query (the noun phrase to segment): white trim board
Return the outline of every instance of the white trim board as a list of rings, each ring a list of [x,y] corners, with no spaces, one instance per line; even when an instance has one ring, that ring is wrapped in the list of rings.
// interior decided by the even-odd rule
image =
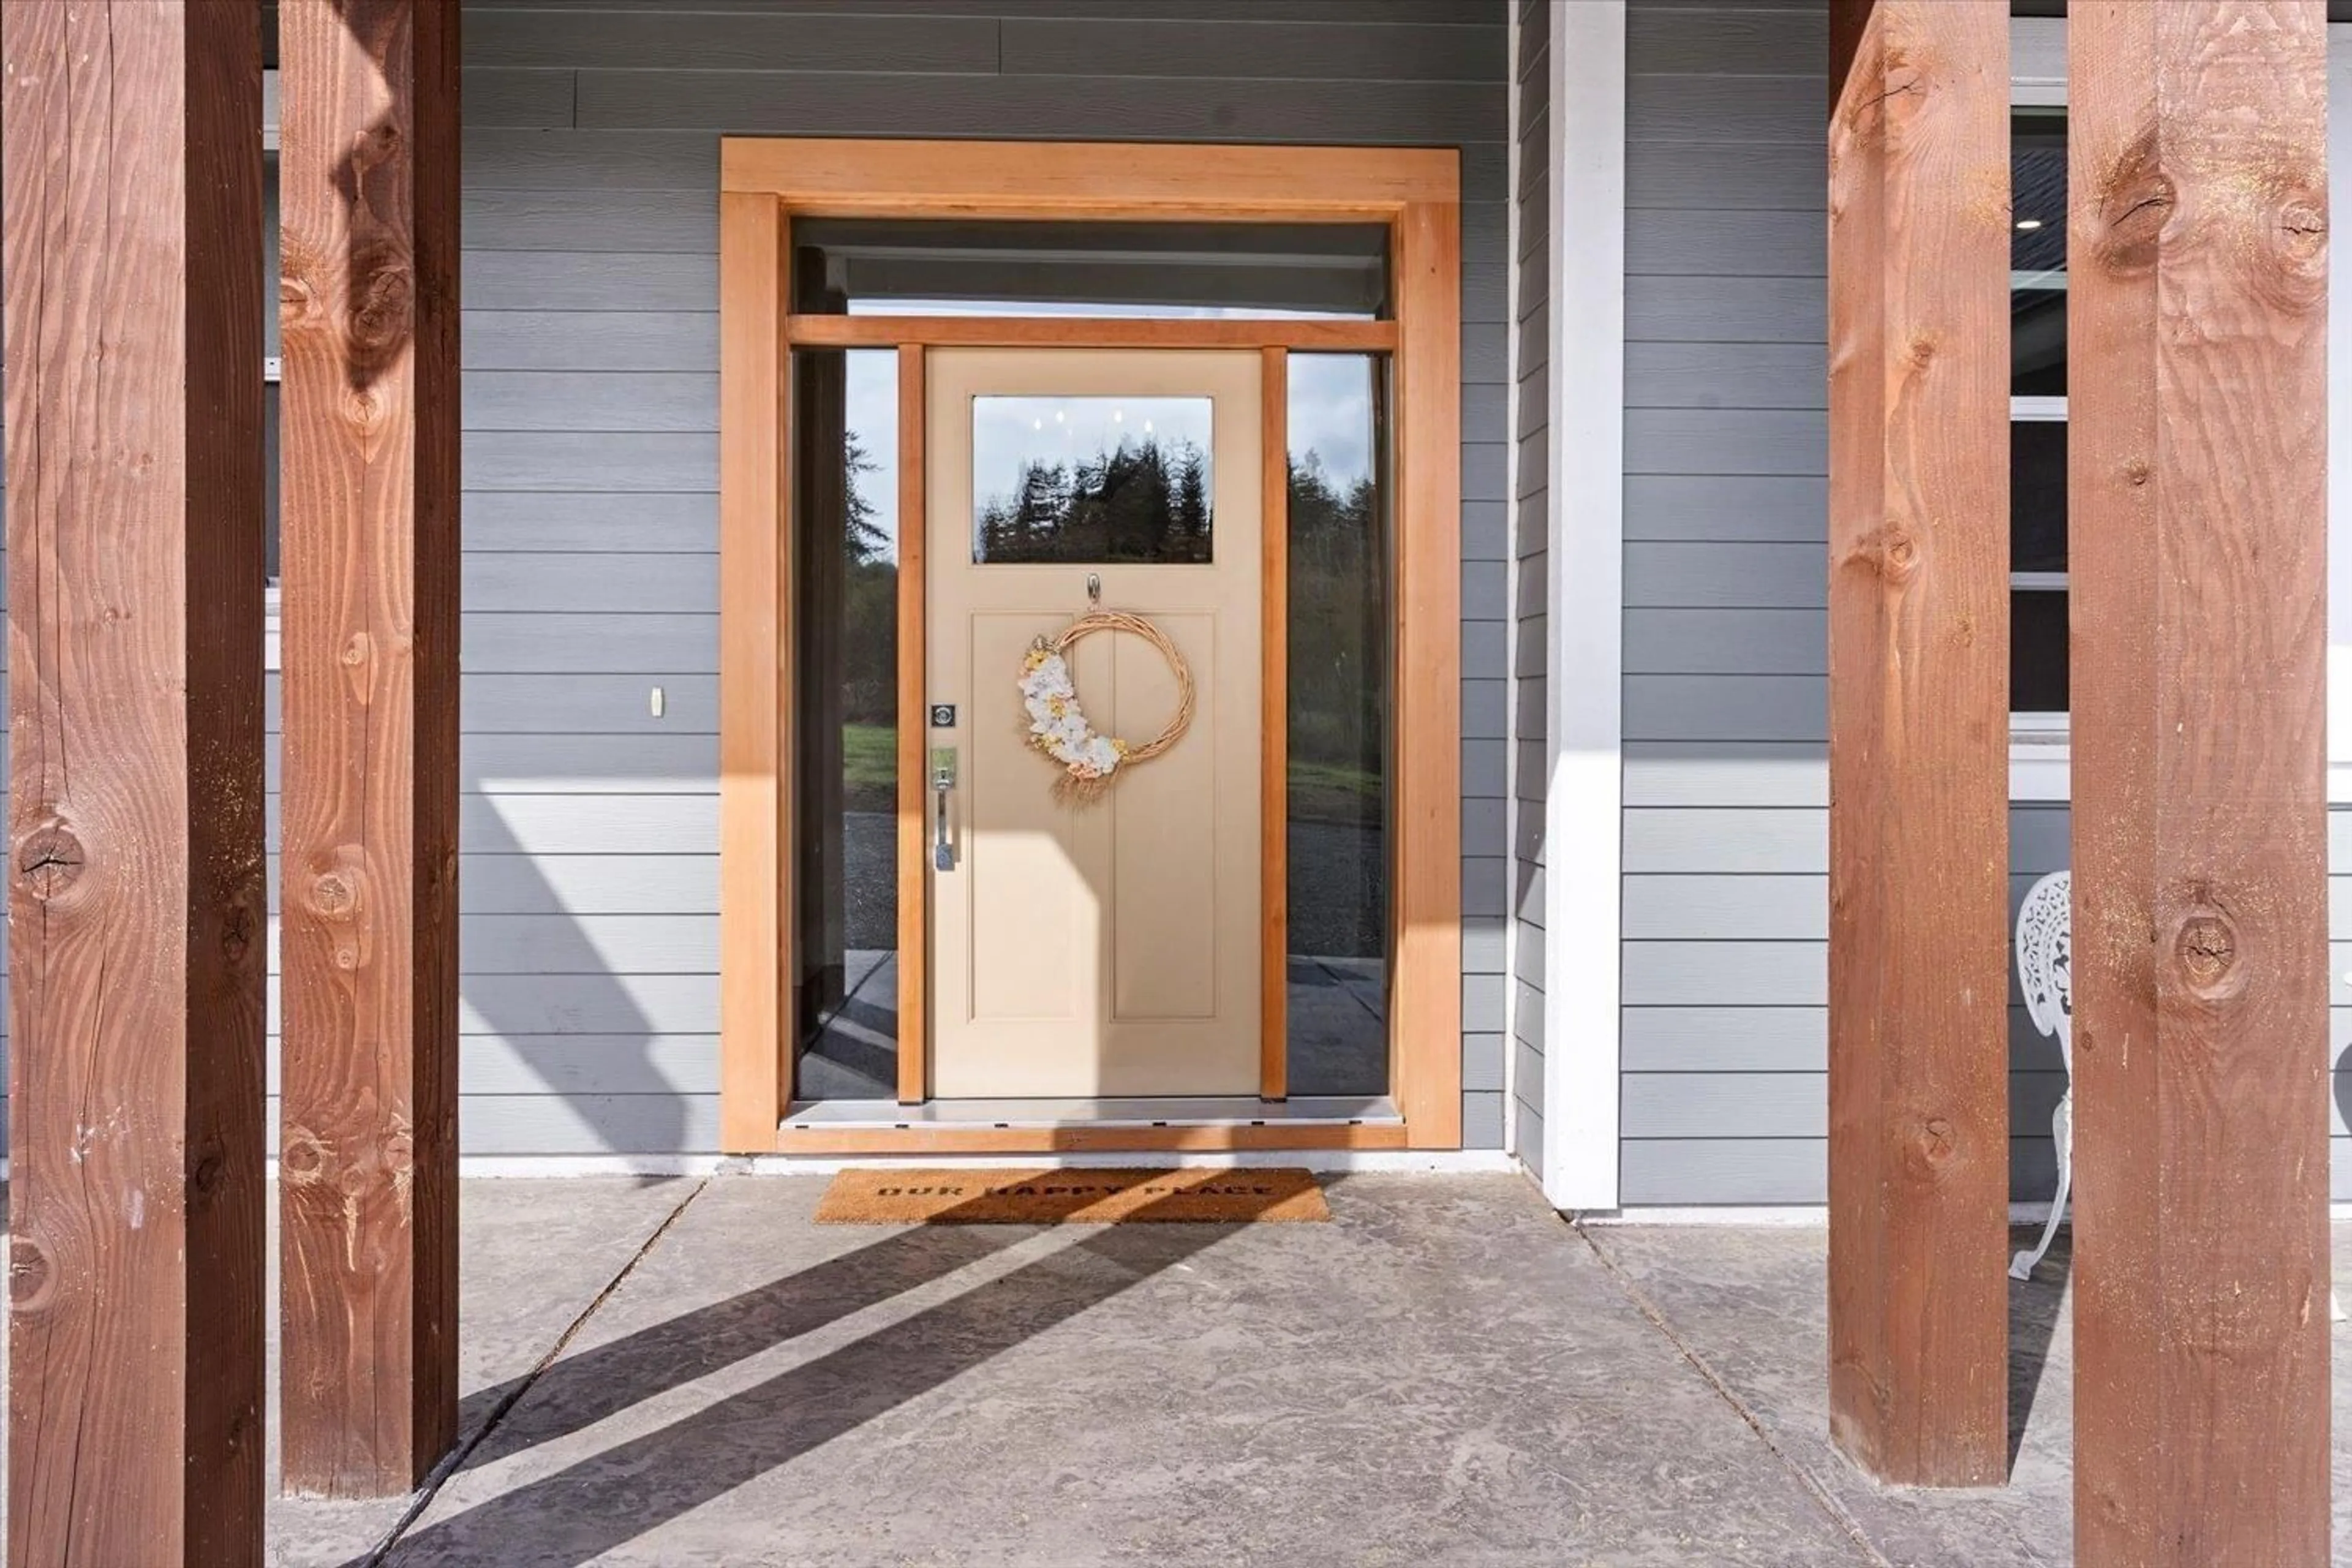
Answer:
[[[1625,354],[1626,0],[1551,0],[1549,17],[1549,280],[1545,795],[1543,1191],[1558,1209],[1614,1208],[1620,1167]]]
[[[1515,889],[1528,808],[1520,797],[1522,737],[1517,698],[1528,672],[1517,620],[1524,602],[1523,562],[1517,543],[1526,432],[1518,427],[1518,388],[1524,374],[1523,335],[1515,322],[1506,331],[1506,365],[1510,424],[1506,456],[1506,603],[1508,620],[1505,640],[1507,742],[1504,750],[1504,805],[1507,885]],[[1507,145],[1507,300],[1515,303],[1523,298],[1524,157],[1525,137],[1519,133],[1527,87],[1522,72],[1523,8],[1512,4],[1507,31],[1507,124],[1515,129]],[[1518,984],[1526,963],[1515,897],[1507,900],[1503,930],[1500,1146],[1533,1176],[1528,1152],[1519,1147]]]

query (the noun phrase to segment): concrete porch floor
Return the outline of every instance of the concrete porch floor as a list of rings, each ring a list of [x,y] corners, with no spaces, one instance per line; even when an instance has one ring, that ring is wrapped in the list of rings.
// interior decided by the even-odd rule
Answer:
[[[464,1192],[466,1458],[439,1488],[413,1501],[273,1503],[270,1561],[290,1565],[980,1564],[2011,1564],[2070,1562],[2070,1384],[2063,1238],[2042,1283],[2012,1287],[2014,1483],[2005,1490],[1930,1495],[1874,1487],[1826,1444],[1822,1229],[1570,1227],[1517,1176],[1333,1176],[1331,1226],[856,1228],[808,1224],[822,1179],[725,1175],[696,1180],[475,1181]],[[2340,1544],[2352,1475],[2341,1441],[2335,1468]],[[2337,1429],[2352,1407],[2339,1368]]]

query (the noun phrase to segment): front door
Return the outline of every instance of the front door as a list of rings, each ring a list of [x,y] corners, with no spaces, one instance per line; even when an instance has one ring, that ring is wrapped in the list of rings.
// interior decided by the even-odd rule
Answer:
[[[931,1094],[944,1098],[1255,1095],[1259,1080],[1261,546],[1260,357],[1255,351],[933,349],[926,357],[926,662],[929,763],[949,773],[946,866],[931,861]],[[1171,637],[1192,673],[1197,708],[1184,736],[1160,756],[1121,769],[1091,804],[1056,801],[1058,764],[1032,746],[1021,681],[1026,652],[1095,605],[1141,615]],[[1069,670],[1094,730],[1140,745],[1160,734],[1179,706],[1179,684],[1163,655],[1142,637],[1110,631],[1072,644]]]

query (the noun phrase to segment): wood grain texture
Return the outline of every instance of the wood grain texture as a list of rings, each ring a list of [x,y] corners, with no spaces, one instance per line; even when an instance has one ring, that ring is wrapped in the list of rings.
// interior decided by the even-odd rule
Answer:
[[[280,8],[282,72],[282,979],[281,1227],[284,1475],[289,1490],[333,1496],[397,1495],[416,1486],[457,1436],[457,1225],[458,468],[457,6],[439,0],[290,0]]]
[[[1124,348],[1172,347],[1255,347],[1281,344],[1294,349],[1369,353],[1392,351],[1398,339],[1395,321],[1297,319],[1150,319],[1055,317],[946,317],[813,314],[789,316],[785,329],[789,342],[808,347],[883,347],[912,342],[931,346],[1006,347],[1022,346]]]
[[[10,1252],[7,1557],[20,1565],[259,1564],[263,1553],[264,965],[260,310],[260,37],[251,8],[113,4],[0,6],[0,147],[4,147],[9,680]]]
[[[1204,218],[1312,214],[1385,218],[1405,203],[1460,201],[1459,156],[1452,150],[1288,146],[722,137],[720,190],[769,193],[803,216],[1001,216],[1050,218]]]
[[[785,407],[782,322],[782,219],[772,196],[722,193],[719,210],[720,369],[719,512],[719,683],[722,1148],[733,1153],[771,1150],[790,1089],[785,1040],[786,862],[782,832],[787,803],[782,702],[785,484],[782,434]]]
[[[2329,1560],[2328,976],[2325,788],[2326,237],[2325,16],[2319,0],[2206,0],[2162,6],[2076,0],[2071,19],[2071,493],[2074,598],[2076,1560],[2087,1568],[2253,1562],[2295,1568]]]
[[[1442,203],[1419,201],[1402,207],[1391,220],[1391,267],[1402,342],[1391,370],[1391,425],[1397,489],[1392,684],[1395,773],[1392,790],[1391,1089],[1417,1148],[1456,1149],[1462,1142],[1461,1050],[1461,659],[1460,208]]]
[[[911,344],[900,347],[898,359],[898,519],[897,680],[898,759],[898,1099],[911,1104],[927,1098],[929,1079],[929,865],[928,826],[927,576],[925,350]]]
[[[1863,24],[1830,125],[1829,591],[1830,883],[1829,1005],[1831,1424],[1837,1445],[1879,1479],[1916,1485],[1994,1485],[2006,1475],[2007,1037],[2008,8],[1998,0],[1878,0]],[[1864,0],[1839,0],[1832,36],[1844,37]]]
[[[782,522],[781,342],[794,329],[828,342],[865,331],[780,314],[781,230],[793,215],[1309,221],[1366,216],[1391,226],[1397,309],[1393,332],[1399,513],[1395,837],[1393,1080],[1415,1147],[1458,1148],[1462,1141],[1461,758],[1462,251],[1461,155],[1453,150],[794,140],[721,138],[721,668],[723,993],[728,1017],[749,1020],[762,1007],[772,1034],[729,1027],[724,1047],[727,1148],[773,1147],[786,1079],[773,1054],[779,1001],[758,971],[757,951],[786,952],[778,910],[791,908],[784,840],[755,818],[754,791],[772,823],[789,788],[789,715],[751,695],[755,681],[775,695],[777,632],[792,599],[782,565],[770,563]],[[1230,323],[1153,323],[1151,342],[1231,347]],[[1339,334],[1322,347],[1358,346],[1365,323],[1318,323]],[[1264,323],[1248,323],[1245,347],[1282,343]],[[938,331],[993,331],[1003,323],[940,322]]]
[[[1288,503],[1287,354],[1281,347],[1262,350],[1261,387],[1261,625],[1260,883],[1262,906],[1260,977],[1260,1095],[1271,1100],[1287,1096],[1288,823],[1287,655]]]

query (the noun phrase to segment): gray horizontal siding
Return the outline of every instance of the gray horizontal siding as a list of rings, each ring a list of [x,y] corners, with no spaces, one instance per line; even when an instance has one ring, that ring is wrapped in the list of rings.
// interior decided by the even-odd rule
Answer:
[[[722,127],[740,134],[1161,141],[1233,141],[1383,144],[1405,133],[1421,144],[1500,139],[1502,84],[1387,79],[1350,81],[1319,92],[1300,82],[1221,78],[1150,78],[1095,74],[1056,76],[866,74],[723,69],[677,71],[593,69],[573,72],[575,125],[588,130]]]
[[[1622,1200],[1628,1204],[1821,1203],[1827,1105],[1826,467],[1822,17],[1736,3],[1712,8],[1636,2],[1629,21],[1625,702]],[[2064,1081],[2054,1047],[2011,1009],[2012,1166],[2019,1197],[2046,1196],[2053,1161],[2047,1120]],[[2064,810],[2022,807],[2011,814],[2012,895],[2067,858]]]
[[[1328,142],[1461,146],[1465,184],[1465,1113],[1475,1142],[1501,1142],[1508,852],[1501,768],[1509,718],[1507,562],[1507,35],[1504,0],[1134,0],[1113,8],[1037,0],[753,4],[700,0],[688,12],[646,0],[551,5],[499,3],[467,7],[467,87],[489,93],[487,121],[470,101],[464,146],[465,663],[463,862],[467,1149],[485,1152],[707,1150],[715,1141],[717,834],[717,135],[740,133]]]
[[[1819,1205],[1826,1201],[1826,1139],[1793,1137],[1775,1139],[1732,1138],[1626,1140],[1622,1152],[1621,1182],[1628,1205]],[[2055,1148],[2048,1138],[2015,1137],[2010,1144],[2011,1189],[2014,1202],[2046,1202],[2055,1184]],[[2332,1199],[2336,1202],[2352,1201],[2352,1138],[2337,1136],[2330,1140]]]
[[[1629,13],[1624,695],[1625,769],[1621,1200],[1627,1205],[1820,1202],[1826,1111],[1826,630],[1824,338],[1821,21],[1759,8],[1697,9],[1637,2]]]
[[[1508,412],[1507,0],[700,0],[686,10],[648,0],[468,0],[462,205],[464,510],[461,866],[461,1135],[468,1153],[674,1153],[714,1149],[717,1136],[717,140],[720,132],[1445,145],[1461,149],[1464,183],[1465,804],[1465,1121],[1474,1146],[1502,1142],[1509,853],[1503,776],[1510,713]]]

